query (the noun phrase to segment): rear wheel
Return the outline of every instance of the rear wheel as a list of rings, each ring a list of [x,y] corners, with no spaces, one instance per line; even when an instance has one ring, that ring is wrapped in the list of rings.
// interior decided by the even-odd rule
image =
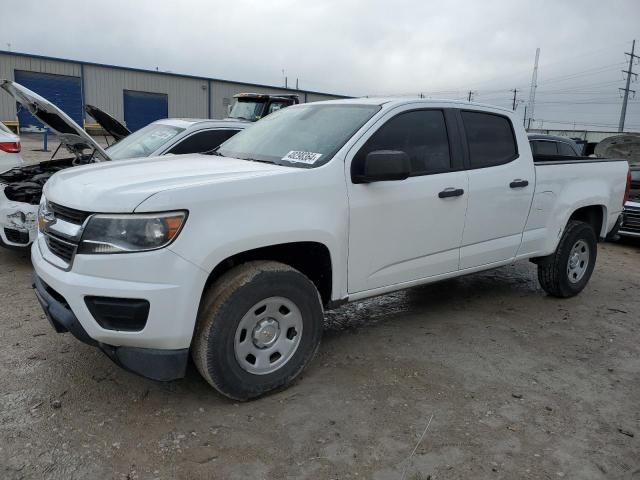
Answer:
[[[597,255],[597,239],[592,227],[587,223],[579,221],[570,221],[554,253],[538,265],[538,278],[541,286],[550,295],[563,298],[574,296],[583,290],[590,278],[594,269]]]
[[[195,364],[204,378],[221,393],[233,399],[246,400],[286,387],[297,377],[314,356],[319,346],[322,333],[323,317],[320,297],[313,283],[302,273],[284,264],[270,261],[257,261],[243,264],[226,273],[205,293],[198,317],[198,323],[194,337],[192,352]]]

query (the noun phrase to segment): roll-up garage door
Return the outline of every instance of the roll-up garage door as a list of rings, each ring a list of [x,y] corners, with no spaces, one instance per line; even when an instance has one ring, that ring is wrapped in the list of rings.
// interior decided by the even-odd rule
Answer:
[[[14,74],[15,81],[45,98],[57,106],[81,126],[83,125],[83,120],[81,86],[81,81],[79,77],[61,75],[28,71],[16,70]],[[34,117],[25,109],[18,104],[17,109],[21,129],[43,128],[42,123]]]
[[[156,120],[168,117],[168,96],[165,94],[145,92],[128,90],[124,90],[124,116],[126,125],[131,131],[135,131],[143,127]]]

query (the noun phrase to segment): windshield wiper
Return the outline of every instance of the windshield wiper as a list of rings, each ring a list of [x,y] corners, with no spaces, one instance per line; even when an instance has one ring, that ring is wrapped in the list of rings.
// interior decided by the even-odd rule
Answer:
[[[251,158],[238,157],[239,159],[249,161],[263,163],[279,165],[278,163],[266,160],[262,160]]]
[[[206,152],[206,154],[211,155],[219,156],[222,157],[226,157],[226,156],[222,154],[218,151],[214,149],[215,150],[213,150]]]

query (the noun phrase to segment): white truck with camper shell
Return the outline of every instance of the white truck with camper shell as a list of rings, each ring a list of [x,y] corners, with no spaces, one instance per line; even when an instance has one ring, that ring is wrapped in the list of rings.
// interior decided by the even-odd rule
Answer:
[[[122,367],[157,381],[183,377],[190,353],[201,375],[222,394],[243,401],[285,387],[297,377],[317,352],[323,328],[323,309],[393,291],[527,260],[537,263],[540,283],[551,296],[566,297],[578,294],[587,284],[595,265],[598,241],[616,227],[624,201],[628,162],[586,158],[534,161],[525,130],[509,110],[454,101],[379,99],[352,99],[297,105],[275,112],[222,144],[213,154],[126,161],[59,171],[47,182],[39,212],[39,235],[32,248],[35,293],[54,328],[100,348]]]

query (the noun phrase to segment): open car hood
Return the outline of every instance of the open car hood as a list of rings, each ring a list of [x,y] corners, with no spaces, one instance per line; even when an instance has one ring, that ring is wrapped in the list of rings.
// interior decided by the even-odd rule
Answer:
[[[616,134],[604,139],[596,145],[594,152],[598,157],[625,159],[634,164],[640,163],[640,134],[634,133],[627,133],[625,134]]]
[[[82,128],[59,108],[49,101],[18,83],[8,80],[0,80],[0,86],[33,115],[57,134],[60,141],[70,152],[76,155],[82,155],[83,151],[87,149],[93,150],[104,160],[110,160],[109,156],[101,146]]]
[[[131,134],[131,131],[124,125],[112,116],[97,107],[87,104],[85,107],[85,111],[92,117],[93,117],[102,128],[117,141],[122,139]]]

